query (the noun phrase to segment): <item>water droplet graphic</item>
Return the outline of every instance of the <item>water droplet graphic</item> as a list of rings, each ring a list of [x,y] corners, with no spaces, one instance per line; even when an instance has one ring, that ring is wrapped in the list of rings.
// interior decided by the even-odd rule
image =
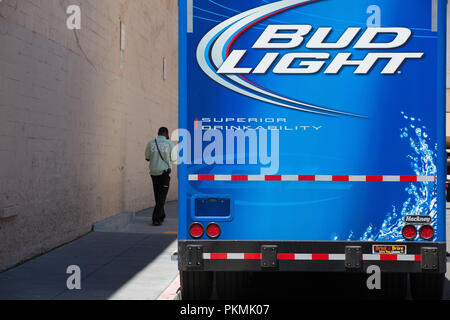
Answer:
[[[401,205],[393,206],[392,211],[387,214],[384,221],[379,228],[370,225],[359,240],[364,241],[404,241],[401,230],[405,224],[403,219],[407,215],[417,215],[424,214],[428,215],[433,219],[431,224],[436,230],[437,216],[437,187],[435,182],[426,182],[418,184],[410,183],[405,189],[405,195],[407,198]],[[400,139],[408,141],[411,148],[411,152],[408,156],[411,167],[417,176],[435,176],[437,173],[437,144],[433,144],[425,131],[427,127],[423,126],[422,128],[417,128],[409,137],[408,133],[408,126],[401,130]],[[410,118],[402,112],[406,121]],[[409,121],[414,121],[415,118],[411,117]],[[411,129],[416,127],[412,124],[410,124]],[[352,231],[350,236],[352,239],[354,235]],[[436,234],[434,240],[438,237]]]

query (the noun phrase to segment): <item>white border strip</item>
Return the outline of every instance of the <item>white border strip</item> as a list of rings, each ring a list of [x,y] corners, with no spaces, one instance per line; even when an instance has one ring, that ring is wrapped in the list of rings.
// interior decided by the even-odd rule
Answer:
[[[187,0],[187,33],[193,33],[194,24],[193,19],[193,0]]]
[[[431,26],[431,31],[433,32],[437,32],[438,30],[438,0],[431,0],[432,2],[431,7],[432,5],[432,9]]]

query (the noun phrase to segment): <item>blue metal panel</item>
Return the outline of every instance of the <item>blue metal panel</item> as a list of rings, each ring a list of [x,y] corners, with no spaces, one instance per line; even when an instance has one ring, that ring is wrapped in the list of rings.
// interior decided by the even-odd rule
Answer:
[[[193,135],[200,119],[208,120],[207,125],[214,127],[225,134],[225,127],[278,127],[280,138],[280,160],[277,175],[437,175],[437,182],[310,182],[188,181],[189,174],[234,175],[259,174],[263,164],[227,165],[183,164],[179,166],[179,239],[188,239],[187,228],[195,219],[193,204],[197,197],[231,195],[234,218],[230,221],[221,222],[221,240],[290,240],[309,241],[346,240],[402,241],[403,216],[411,214],[431,215],[436,232],[434,241],[445,241],[445,76],[446,0],[438,0],[438,30],[433,32],[433,0],[394,1],[390,0],[287,0],[283,1],[265,0],[246,1],[238,0],[195,0],[193,10],[193,33],[187,33],[187,1],[180,1],[180,99],[180,128],[187,128]],[[381,28],[407,28],[413,33],[407,42],[396,48],[382,49],[354,48],[357,42],[368,28],[367,22],[373,22],[369,8],[375,5],[380,8]],[[424,53],[421,58],[406,59],[394,74],[381,74],[389,62],[381,59],[365,74],[355,74],[356,66],[346,66],[336,74],[325,74],[327,69],[339,53],[352,53],[351,60],[363,60],[371,53]],[[287,49],[256,49],[252,47],[269,25],[307,25],[313,27],[298,47]],[[311,74],[276,74],[274,68],[284,56],[292,52],[329,55],[329,59],[317,59],[325,62],[318,72]],[[229,58],[233,50],[246,50],[246,54],[237,66],[241,68],[255,68],[267,53],[279,53],[273,65],[263,74],[226,75],[217,73],[217,62]],[[353,41],[343,49],[313,49],[306,46],[320,27],[331,27],[333,31],[325,41],[334,43],[351,27],[361,29]],[[393,41],[393,34],[381,34],[373,41],[379,43]],[[199,47],[210,31],[217,28],[202,52]],[[317,61],[310,58],[294,61],[289,67],[298,68],[300,61]],[[213,75],[207,73],[211,67]]]
[[[198,221],[213,221],[217,222],[222,221],[231,221],[233,217],[232,199],[231,195],[217,194],[211,194],[207,195],[196,195],[192,197],[191,214],[191,219]]]

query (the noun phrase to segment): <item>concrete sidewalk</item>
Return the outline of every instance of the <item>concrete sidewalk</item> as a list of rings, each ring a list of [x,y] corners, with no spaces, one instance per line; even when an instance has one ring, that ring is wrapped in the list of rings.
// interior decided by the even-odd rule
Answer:
[[[177,248],[177,202],[166,204],[166,221],[162,227],[151,227],[151,209],[136,214],[131,223],[119,230],[112,232],[92,232],[82,238],[25,263],[17,267],[0,274],[0,300],[10,300],[14,299],[25,300],[53,299],[62,300],[78,299],[87,300],[105,300],[109,299],[134,300],[150,300],[157,299],[162,292],[168,287],[177,276],[178,272],[176,262],[171,260],[170,256]],[[65,272],[70,265],[78,265],[81,270],[81,290],[68,290],[66,283],[70,275]]]

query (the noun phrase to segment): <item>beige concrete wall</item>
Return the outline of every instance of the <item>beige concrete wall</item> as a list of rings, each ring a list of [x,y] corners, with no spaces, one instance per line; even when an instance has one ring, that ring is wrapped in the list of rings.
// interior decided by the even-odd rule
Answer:
[[[17,216],[0,219],[0,271],[89,232],[93,223],[127,210],[141,210],[154,204],[151,183],[143,154],[147,141],[155,136],[157,130],[162,124],[172,129],[177,128],[178,66],[177,0],[3,0],[0,4],[0,214]],[[71,31],[66,28],[66,7],[72,4],[81,5],[81,30]],[[123,69],[120,68],[120,19],[126,24],[126,46]],[[173,200],[177,197],[176,170],[168,199]],[[163,81],[163,57],[167,58],[167,79]]]

